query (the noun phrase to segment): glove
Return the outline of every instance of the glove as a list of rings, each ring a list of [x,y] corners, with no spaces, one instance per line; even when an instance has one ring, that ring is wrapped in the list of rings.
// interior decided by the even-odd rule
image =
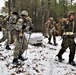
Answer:
[[[33,28],[34,27],[29,27],[30,32]]]
[[[69,24],[65,24],[65,28],[68,28]]]
[[[65,22],[64,23],[64,27],[67,28],[68,28],[69,24]]]
[[[23,24],[22,29],[25,29],[26,27],[26,25],[24,25]]]

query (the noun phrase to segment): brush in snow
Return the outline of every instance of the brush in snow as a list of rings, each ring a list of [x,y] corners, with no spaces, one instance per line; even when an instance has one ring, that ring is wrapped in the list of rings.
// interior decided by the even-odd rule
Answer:
[[[12,67],[17,67],[22,66],[26,63],[23,61],[18,61],[18,63],[9,62],[5,65],[9,66],[8,65]]]
[[[57,50],[54,48],[50,48],[48,49]]]

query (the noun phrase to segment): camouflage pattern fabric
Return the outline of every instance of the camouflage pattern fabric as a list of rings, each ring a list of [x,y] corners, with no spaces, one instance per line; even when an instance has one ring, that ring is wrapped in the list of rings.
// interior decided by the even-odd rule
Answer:
[[[21,54],[22,55],[25,50],[27,50],[28,46],[28,43],[25,37],[24,32],[24,30],[22,33],[22,26],[23,22],[22,24],[23,20],[23,19],[20,18],[17,23],[15,27],[14,36],[15,41],[14,39],[15,48],[14,53],[14,58],[18,58]]]
[[[76,30],[74,19],[73,21],[69,21],[68,17],[67,19],[66,17],[62,22],[62,26],[63,24],[65,34],[63,35],[63,39],[60,51],[59,50],[58,56],[61,57],[62,55],[69,46],[70,51],[69,58],[69,62],[73,61],[75,54],[75,47],[74,34],[70,35],[72,34],[67,35],[66,33],[69,32],[67,33],[72,32],[70,33],[75,33],[75,28]]]
[[[56,24],[55,21],[51,22],[50,21],[49,19],[45,24],[45,34],[48,38],[50,43],[51,39],[52,35],[53,37],[53,41],[55,45],[56,43],[56,26],[55,28]]]

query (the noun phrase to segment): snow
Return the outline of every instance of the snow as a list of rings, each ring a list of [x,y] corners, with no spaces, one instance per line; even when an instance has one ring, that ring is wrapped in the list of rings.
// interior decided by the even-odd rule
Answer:
[[[25,36],[27,40],[29,40],[30,45],[31,44],[42,43],[44,37],[43,36],[41,33],[37,33],[27,34],[25,32]]]
[[[0,75],[76,75],[76,67],[74,66],[69,65],[68,63],[69,51],[69,47],[63,55],[63,59],[64,57],[65,61],[61,63],[55,60],[58,58],[56,56],[59,51],[61,47],[62,39],[60,36],[56,37],[58,45],[58,46],[49,45],[47,42],[48,42],[48,39],[46,38],[43,39],[43,45],[41,46],[34,46],[29,44],[27,51],[25,49],[25,52],[23,54],[24,57],[29,58],[25,61],[21,63],[25,63],[23,64],[25,65],[13,66],[13,64],[11,64],[12,60],[13,60],[13,56],[14,46],[13,44],[9,46],[13,49],[11,50],[6,50],[5,47],[5,42],[2,42],[2,46],[0,46]],[[34,33],[33,36],[39,35],[39,33]],[[0,32],[0,38],[2,38],[2,32]],[[76,61],[76,57],[74,60]]]

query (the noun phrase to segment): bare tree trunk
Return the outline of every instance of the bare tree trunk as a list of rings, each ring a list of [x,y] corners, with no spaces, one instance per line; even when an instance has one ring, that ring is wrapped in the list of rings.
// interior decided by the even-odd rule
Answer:
[[[12,1],[8,0],[8,12],[10,16],[11,8],[11,2]]]
[[[48,19],[50,16],[50,0],[48,0]]]
[[[12,0],[11,3],[12,7],[11,5],[11,10],[14,11],[16,11],[16,0]]]
[[[45,30],[44,29],[44,25],[45,13],[45,9],[44,0],[42,0],[42,32],[44,36]]]

